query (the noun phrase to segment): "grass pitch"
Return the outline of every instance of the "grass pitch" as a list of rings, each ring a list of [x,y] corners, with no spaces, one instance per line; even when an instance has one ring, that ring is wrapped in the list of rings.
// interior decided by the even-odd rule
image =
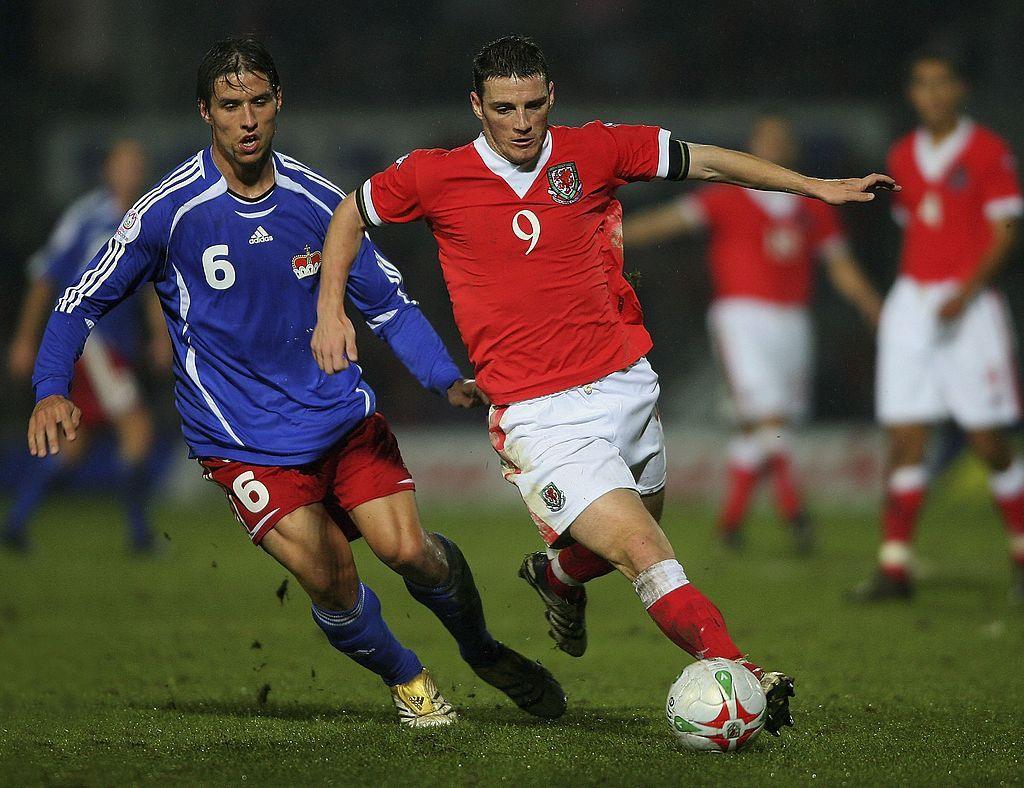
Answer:
[[[294,583],[278,598],[285,571],[245,540],[221,499],[191,510],[157,510],[165,554],[156,560],[133,560],[124,555],[117,507],[85,500],[65,500],[46,507],[34,531],[35,551],[26,558],[0,554],[0,784],[229,784],[445,785],[449,784],[814,785],[1021,783],[1024,761],[1024,611],[1009,604],[1005,541],[987,500],[968,502],[939,494],[930,504],[921,529],[920,552],[931,568],[914,603],[863,609],[844,604],[842,593],[868,573],[876,544],[875,515],[819,511],[823,549],[809,561],[794,561],[785,532],[766,516],[753,519],[743,556],[726,555],[710,538],[710,513],[670,507],[664,521],[690,577],[722,607],[736,641],[762,663],[797,676],[796,726],[777,739],[764,735],[748,752],[727,756],[681,752],[675,745],[661,711],[667,687],[688,658],[663,639],[625,582],[615,575],[590,585],[590,651],[580,660],[555,651],[547,635],[539,601],[515,575],[522,554],[540,544],[525,513],[517,509],[426,509],[423,520],[457,539],[473,565],[494,634],[554,670],[570,697],[569,713],[553,725],[529,718],[472,675],[437,621],[361,545],[356,552],[364,578],[378,591],[393,629],[430,667],[463,719],[451,730],[410,732],[397,728],[387,692],[378,680],[332,650],[310,619],[307,600]]]

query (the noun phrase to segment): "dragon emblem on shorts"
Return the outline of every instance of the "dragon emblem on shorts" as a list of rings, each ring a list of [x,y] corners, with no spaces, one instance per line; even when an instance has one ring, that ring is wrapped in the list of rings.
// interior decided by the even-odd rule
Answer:
[[[549,184],[548,193],[557,204],[567,205],[577,202],[581,197],[584,190],[576,167],[575,162],[566,162],[548,168],[547,173]]]
[[[550,511],[555,512],[561,510],[564,506],[566,501],[564,493],[552,482],[550,482],[543,487],[540,494],[543,501],[546,506]]]

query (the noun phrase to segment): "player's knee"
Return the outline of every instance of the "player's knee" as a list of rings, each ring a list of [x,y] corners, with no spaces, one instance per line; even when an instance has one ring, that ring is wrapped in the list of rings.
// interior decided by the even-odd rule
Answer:
[[[438,553],[438,549],[430,550],[430,539],[420,526],[413,528],[405,528],[397,529],[393,536],[386,544],[382,546],[378,554],[381,560],[394,571],[405,576],[414,574],[421,575],[438,561],[431,561],[431,553]]]
[[[347,610],[352,608],[358,600],[358,577],[353,566],[348,567],[335,563],[322,561],[306,566],[296,573],[301,584],[314,603],[327,610]]]

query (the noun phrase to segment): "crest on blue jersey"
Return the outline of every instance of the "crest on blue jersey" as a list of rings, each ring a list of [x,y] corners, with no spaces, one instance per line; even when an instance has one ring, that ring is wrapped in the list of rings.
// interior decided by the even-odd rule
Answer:
[[[547,173],[549,184],[548,193],[556,203],[563,205],[575,203],[581,198],[583,191],[582,184],[576,167],[575,162],[566,162],[548,168]]]
[[[292,258],[292,269],[298,279],[302,279],[319,273],[321,262],[321,250],[311,252],[310,246],[306,244],[304,254],[297,255]]]

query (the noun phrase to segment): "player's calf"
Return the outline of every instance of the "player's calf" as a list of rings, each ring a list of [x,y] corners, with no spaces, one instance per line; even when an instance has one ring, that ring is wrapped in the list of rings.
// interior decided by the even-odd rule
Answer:
[[[433,585],[422,585],[405,577],[405,582],[411,596],[434,613],[456,641],[463,659],[471,665],[492,663],[498,655],[498,645],[487,629],[483,606],[470,568],[463,554],[455,544],[443,536],[436,534],[425,534],[424,544],[430,550],[439,550],[446,570],[440,581]]]
[[[459,548],[446,537],[436,534],[427,534],[427,544],[437,544],[443,551],[448,572],[442,583],[432,587],[423,586],[406,579],[406,585],[411,595],[435,614],[457,642],[461,655],[479,677],[508,696],[524,711],[544,718],[553,719],[562,715],[566,707],[566,699],[561,687],[549,671],[495,640],[487,629],[482,603],[469,565]]]

